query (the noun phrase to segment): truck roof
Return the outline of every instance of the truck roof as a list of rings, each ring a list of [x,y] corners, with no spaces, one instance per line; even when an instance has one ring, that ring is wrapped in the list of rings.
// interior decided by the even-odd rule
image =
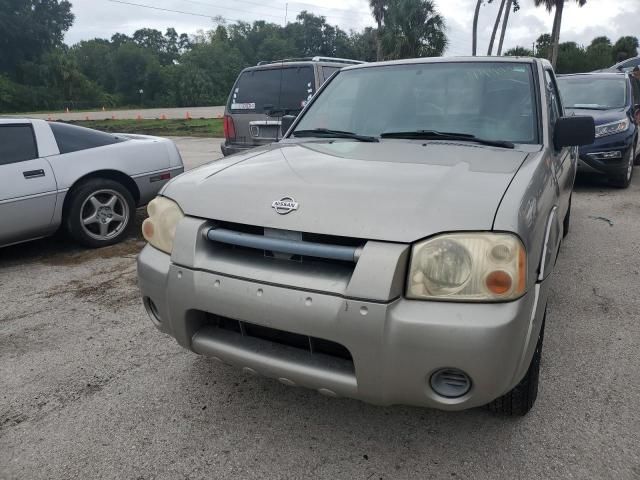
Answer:
[[[342,70],[347,70],[376,67],[381,66],[406,65],[419,64],[442,63],[532,63],[539,63],[546,67],[551,67],[550,62],[545,59],[530,57],[482,56],[463,56],[461,57],[432,57],[396,60],[372,63],[351,66],[347,66]]]

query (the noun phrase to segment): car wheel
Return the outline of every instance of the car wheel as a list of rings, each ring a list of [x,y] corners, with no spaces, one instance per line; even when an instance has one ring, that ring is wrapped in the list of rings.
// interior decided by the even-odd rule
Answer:
[[[65,216],[65,227],[68,234],[76,241],[92,248],[96,248],[114,244],[125,238],[135,216],[135,201],[130,191],[120,183],[107,179],[91,179],[74,188]]]
[[[531,410],[537,398],[539,382],[539,375],[542,350],[546,318],[546,308],[542,326],[532,360],[524,377],[512,390],[487,405],[488,409],[493,412],[509,416],[524,416]]]
[[[572,196],[570,196],[568,209],[563,221],[563,238],[566,238],[569,232],[570,224],[571,209],[572,203]]]
[[[614,186],[620,188],[627,188],[630,184],[633,174],[635,154],[635,147],[634,150],[629,154],[629,158],[626,171],[624,174],[614,177],[610,178],[610,183]]]

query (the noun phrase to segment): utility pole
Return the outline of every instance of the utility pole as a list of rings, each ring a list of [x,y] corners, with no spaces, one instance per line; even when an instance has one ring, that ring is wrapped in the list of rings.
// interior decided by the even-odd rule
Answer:
[[[288,3],[285,3],[285,12],[284,23],[284,27],[288,26],[287,25],[288,7]]]

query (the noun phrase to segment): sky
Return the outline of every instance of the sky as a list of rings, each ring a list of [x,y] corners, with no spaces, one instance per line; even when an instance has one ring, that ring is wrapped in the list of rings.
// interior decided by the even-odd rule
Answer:
[[[122,0],[163,9],[181,11],[185,13],[158,10],[105,0],[71,0],[76,18],[73,26],[67,33],[65,39],[67,44],[94,38],[109,38],[116,32],[130,34],[142,27],[155,28],[164,32],[169,27],[174,27],[180,33],[194,34],[198,31],[213,28],[215,17],[224,17],[227,22],[263,20],[283,24],[286,16],[290,22],[302,9],[327,17],[328,22],[345,30],[360,30],[366,26],[374,25],[368,6],[368,0],[307,0],[300,2],[281,0],[173,0]],[[606,35],[614,41],[625,34],[640,37],[640,0],[588,0],[587,5],[581,8],[572,0],[567,0],[562,26],[561,41],[574,41],[585,46],[596,36]],[[435,0],[436,7],[446,21],[449,44],[446,55],[467,55],[471,53],[471,36],[473,16],[476,0]],[[529,48],[540,34],[550,32],[554,16],[542,8],[534,8],[534,0],[520,0],[522,8],[516,13],[511,15],[505,41],[505,50],[514,46],[525,46]],[[493,5],[486,5],[481,11],[479,26],[479,52],[486,52],[500,0],[494,0]]]

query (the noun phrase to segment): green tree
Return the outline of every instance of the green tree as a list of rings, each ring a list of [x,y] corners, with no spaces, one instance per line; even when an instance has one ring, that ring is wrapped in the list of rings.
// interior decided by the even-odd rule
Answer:
[[[443,17],[438,13],[432,0],[394,0],[389,2],[385,16],[385,24],[383,30],[382,44],[385,58],[394,59],[420,57],[441,56],[448,42],[445,31],[445,23]]]
[[[554,67],[556,66],[557,62],[559,47],[559,43],[562,19],[565,4],[565,0],[534,0],[534,2],[537,7],[544,6],[549,13],[555,9],[555,12],[552,33],[551,35],[552,39],[552,46],[549,59]],[[587,0],[575,0],[577,4],[581,7],[585,5]]]
[[[612,45],[610,39],[605,36],[594,38],[591,43],[586,49],[586,60],[585,71],[591,71],[605,68],[611,65],[612,54]]]
[[[612,59],[614,63],[616,63],[627,58],[638,56],[638,49],[639,45],[638,38],[631,36],[621,37],[613,46],[612,53]]]
[[[534,56],[533,51],[524,47],[519,46],[510,49],[504,52],[505,57],[506,56],[517,56],[530,57]]]
[[[46,52],[54,48],[61,46],[64,34],[72,25],[74,17],[71,11],[71,5],[68,1],[50,0],[0,0],[0,72],[6,72],[10,77],[22,80],[18,66],[23,62],[36,60]]]
[[[376,58],[379,62],[383,57],[382,44],[382,29],[383,25],[388,2],[387,0],[370,0],[369,2],[372,13],[377,25],[376,36]]]
[[[537,39],[535,43],[535,53],[537,57],[542,58],[546,58],[548,59],[551,53],[552,47],[552,38],[550,34],[541,34]]]

